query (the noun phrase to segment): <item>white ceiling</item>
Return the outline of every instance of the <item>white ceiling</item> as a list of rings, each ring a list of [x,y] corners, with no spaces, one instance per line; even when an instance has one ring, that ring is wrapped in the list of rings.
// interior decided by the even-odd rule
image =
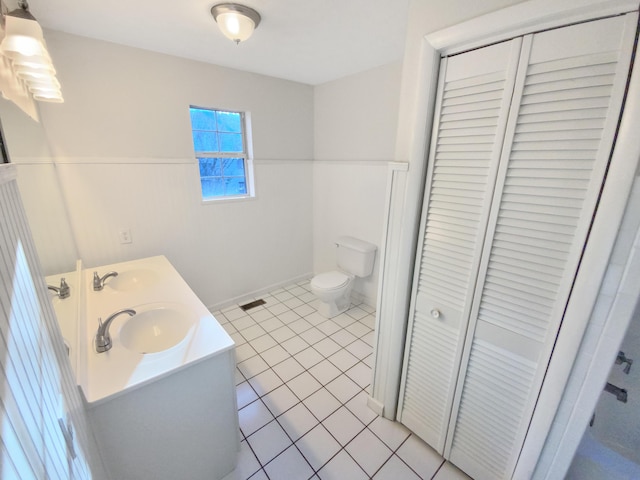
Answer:
[[[210,13],[210,8],[221,0],[189,0],[185,1],[163,0],[29,0],[30,10],[43,27],[140,48],[314,85],[329,81],[401,59],[404,45],[409,0],[244,0],[240,2],[257,10],[262,15],[262,22],[249,40],[237,46],[221,34]],[[17,0],[4,0],[11,9],[17,4]]]

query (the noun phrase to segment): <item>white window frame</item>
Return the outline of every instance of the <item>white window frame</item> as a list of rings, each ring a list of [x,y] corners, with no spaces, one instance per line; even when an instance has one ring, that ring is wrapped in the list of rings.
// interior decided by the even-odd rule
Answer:
[[[207,110],[215,112],[219,111],[239,114],[241,116],[243,152],[218,152],[196,151],[194,146],[194,151],[200,189],[201,200],[203,204],[218,203],[232,201],[246,200],[255,198],[255,190],[253,158],[250,113],[243,111],[213,107],[204,107],[190,104],[189,108]],[[199,158],[239,158],[244,160],[244,167],[246,187],[247,193],[242,195],[225,195],[214,197],[205,197],[202,188],[202,177],[200,173],[200,169]],[[193,134],[193,126],[191,126],[191,131]]]

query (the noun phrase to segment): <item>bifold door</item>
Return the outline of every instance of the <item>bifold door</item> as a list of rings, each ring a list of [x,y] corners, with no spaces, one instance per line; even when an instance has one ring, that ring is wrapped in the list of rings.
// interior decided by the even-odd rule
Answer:
[[[510,478],[518,458],[575,277],[607,168],[624,97],[638,15],[630,14],[534,34],[448,58],[442,59],[436,116],[429,166],[400,400],[399,420],[475,479]]]

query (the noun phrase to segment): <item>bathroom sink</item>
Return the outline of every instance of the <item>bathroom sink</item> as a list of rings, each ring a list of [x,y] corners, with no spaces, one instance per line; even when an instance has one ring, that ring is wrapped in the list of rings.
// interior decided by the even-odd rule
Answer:
[[[138,308],[138,313],[127,320],[120,329],[120,340],[127,349],[143,354],[147,354],[159,352],[169,349],[180,343],[187,335],[189,331],[195,324],[195,315],[187,308],[180,305],[173,305],[169,306],[158,306],[142,311]]]
[[[119,273],[117,276],[107,279],[105,283],[105,287],[109,287],[114,290],[126,292],[131,291],[136,291],[148,288],[159,281],[160,277],[157,273],[151,270],[141,269],[136,270],[130,270]]]

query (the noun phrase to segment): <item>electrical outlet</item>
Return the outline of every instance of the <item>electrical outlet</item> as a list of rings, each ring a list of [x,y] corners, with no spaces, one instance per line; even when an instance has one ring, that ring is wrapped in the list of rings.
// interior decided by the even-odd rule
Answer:
[[[132,243],[131,229],[121,229],[119,233],[120,243],[123,244],[127,244]]]

